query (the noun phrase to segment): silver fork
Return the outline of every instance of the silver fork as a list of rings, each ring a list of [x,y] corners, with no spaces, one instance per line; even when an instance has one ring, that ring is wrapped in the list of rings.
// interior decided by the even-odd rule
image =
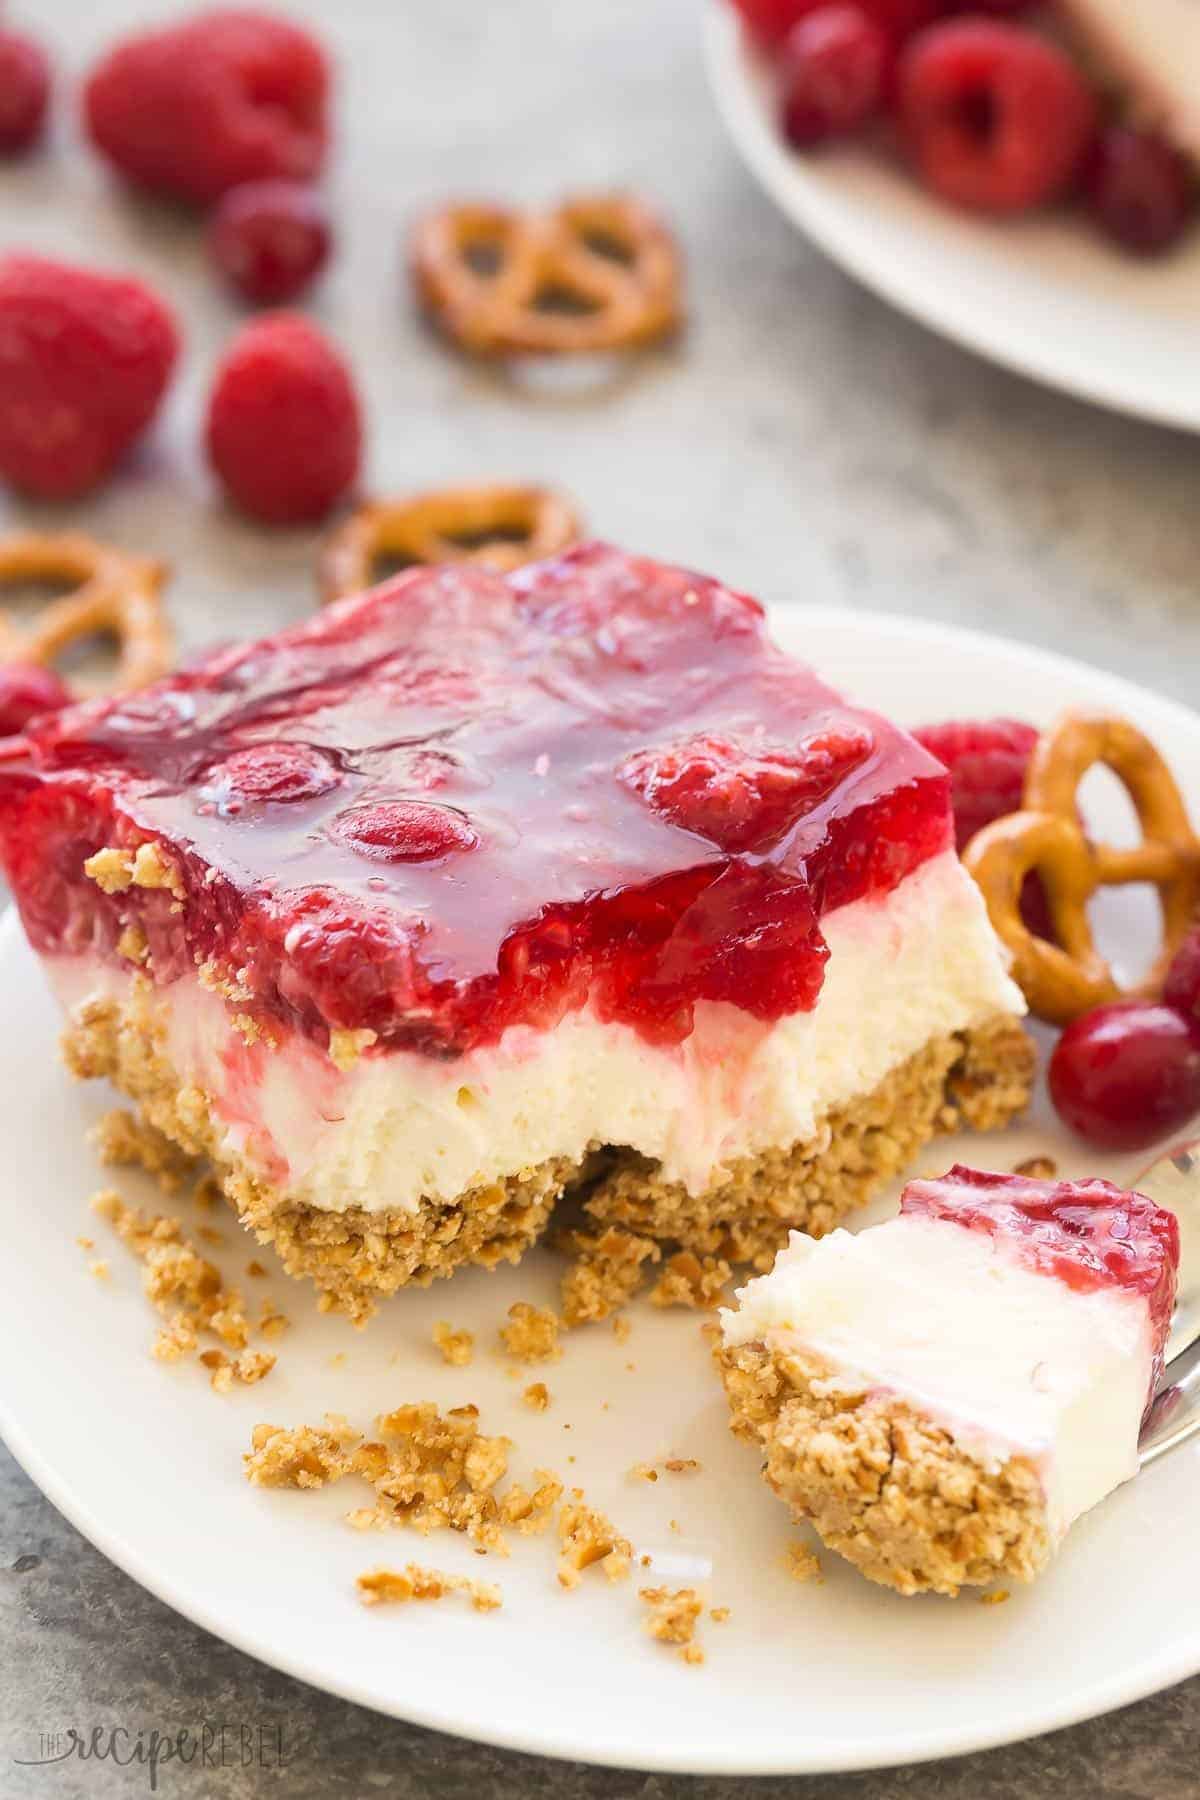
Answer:
[[[1136,1190],[1178,1215],[1181,1240],[1177,1302],[1166,1346],[1164,1371],[1139,1437],[1139,1467],[1144,1468],[1200,1431],[1200,1145],[1177,1148],[1156,1162],[1136,1184]]]

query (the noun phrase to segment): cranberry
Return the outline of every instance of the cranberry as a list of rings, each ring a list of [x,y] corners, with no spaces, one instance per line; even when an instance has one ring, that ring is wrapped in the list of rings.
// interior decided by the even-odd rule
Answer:
[[[823,4],[825,0],[733,0],[753,38],[766,48],[778,48],[794,26]]]
[[[7,30],[0,30],[0,153],[16,154],[31,148],[41,136],[46,118],[50,89],[50,69],[48,59],[39,45],[23,35]]]
[[[71,697],[63,682],[53,670],[38,665],[17,663],[0,666],[0,738],[21,732],[33,719],[69,704]]]
[[[632,755],[622,768],[622,779],[666,819],[733,852],[765,848],[833,792],[871,754],[873,736],[860,726],[816,733],[794,747],[749,745],[710,732]]]
[[[1118,245],[1136,255],[1156,255],[1172,247],[1187,228],[1195,211],[1194,177],[1185,159],[1168,141],[1153,133],[1117,125],[1102,132],[1084,170],[1084,187],[1090,211],[1102,230]]]
[[[899,93],[902,128],[922,179],[941,197],[972,210],[1014,214],[1057,198],[1070,186],[1095,130],[1096,102],[1080,71],[1058,47],[1028,29],[996,20],[967,18],[936,25],[914,38],[901,55]]]
[[[357,808],[341,817],[337,825],[338,835],[364,856],[383,862],[424,862],[476,847],[479,839],[460,814],[449,808],[422,802],[396,801]]]
[[[1200,1021],[1200,925],[1196,925],[1182,942],[1170,963],[1164,983],[1163,1002],[1186,1016]]]
[[[234,752],[207,774],[202,793],[215,796],[223,811],[232,814],[241,811],[246,803],[285,804],[314,799],[336,788],[340,774],[327,756],[306,744],[273,741],[252,745]]]
[[[878,110],[884,91],[889,51],[887,37],[858,5],[824,5],[795,26],[785,42],[780,62],[782,127],[787,140],[797,148],[809,148],[834,137],[847,135],[858,129]]]
[[[267,304],[286,303],[301,294],[312,282],[328,260],[332,238],[327,206],[319,190],[300,181],[268,180],[240,185],[229,190],[215,207],[207,240],[214,263],[231,284],[249,301]]]
[[[1179,1128],[1200,1111],[1200,1029],[1167,1005],[1134,999],[1106,1004],[1074,1020],[1064,1031],[1051,1058],[1048,1073],[1050,1094],[1060,1115],[1072,1129],[1092,1143],[1116,1150],[1138,1150]]]

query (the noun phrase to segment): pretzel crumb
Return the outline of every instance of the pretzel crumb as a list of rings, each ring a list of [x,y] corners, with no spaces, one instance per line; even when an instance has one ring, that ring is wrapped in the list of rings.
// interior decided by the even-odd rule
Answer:
[[[979,1603],[983,1605],[995,1606],[1007,1602],[1011,1597],[1009,1589],[998,1589],[979,1595]]]
[[[194,1162],[161,1133],[126,1109],[117,1108],[104,1113],[88,1132],[88,1138],[102,1165],[108,1167],[137,1167],[156,1178],[161,1189],[168,1194],[176,1194],[194,1170]]]
[[[787,1570],[793,1579],[799,1582],[821,1581],[821,1564],[815,1552],[806,1544],[795,1542],[788,1546],[784,1559]]]
[[[502,1605],[502,1592],[498,1586],[409,1563],[402,1572],[381,1568],[357,1576],[356,1583],[362,1603],[368,1606],[440,1599],[454,1593],[462,1593],[468,1596],[474,1609],[483,1613],[497,1609]]]
[[[105,846],[87,858],[83,864],[84,875],[95,883],[104,893],[109,894],[125,891],[133,885],[133,857],[131,851],[115,846]]]
[[[90,1237],[85,1235],[78,1235],[75,1240],[78,1247],[86,1251],[92,1251],[95,1247],[94,1240]]]
[[[620,1535],[602,1513],[586,1505],[580,1497],[563,1505],[559,1518],[560,1555],[557,1572],[558,1583],[567,1590],[578,1587],[583,1570],[599,1562],[610,1582],[628,1576],[633,1552],[630,1542]]]
[[[268,1272],[264,1266],[256,1259],[251,1259],[246,1266],[246,1273],[249,1277],[257,1279],[266,1277]]]
[[[109,1280],[111,1273],[110,1265],[107,1259],[96,1259],[89,1263],[89,1273],[98,1280]]]
[[[143,966],[149,959],[150,953],[148,941],[142,927],[134,921],[124,927],[118,938],[116,946],[117,954],[123,959]]]
[[[469,1365],[472,1360],[475,1340],[473,1334],[465,1330],[454,1330],[447,1321],[442,1320],[435,1324],[432,1335],[433,1341],[446,1364],[460,1367]]]
[[[613,1333],[619,1343],[625,1343],[631,1334],[632,1326],[628,1318],[620,1314],[613,1317],[612,1325]]]
[[[348,1071],[356,1065],[362,1053],[377,1041],[378,1035],[372,1028],[346,1029],[333,1028],[329,1034],[329,1057],[340,1071]]]
[[[731,1615],[731,1610],[727,1605],[712,1607],[709,1611],[709,1618],[715,1623],[723,1623],[727,1621]]]
[[[244,1311],[240,1291],[226,1288],[220,1272],[183,1234],[179,1218],[145,1214],[127,1205],[117,1191],[105,1188],[92,1197],[91,1210],[105,1219],[142,1266],[142,1291],[165,1321],[152,1342],[151,1354],[156,1360],[171,1364],[196,1353],[203,1333],[218,1339],[225,1349],[239,1353],[234,1361],[221,1350],[206,1349],[198,1358],[209,1370],[213,1387],[226,1393],[234,1379],[247,1384],[261,1380],[276,1363],[272,1353],[248,1349],[253,1328]],[[136,1142],[154,1152],[153,1139],[125,1138],[126,1125],[120,1114],[112,1114],[106,1142],[127,1148]],[[197,1236],[213,1236],[202,1228]],[[266,1334],[266,1317],[259,1330]]]
[[[658,1479],[658,1471],[653,1465],[644,1462],[633,1465],[629,1471],[629,1475],[633,1479],[641,1480],[650,1483],[656,1483]]]
[[[545,1383],[537,1382],[529,1385],[523,1390],[522,1399],[525,1405],[532,1410],[543,1412],[549,1407],[551,1398],[550,1393]]]
[[[722,1258],[708,1255],[700,1257],[686,1250],[671,1255],[649,1295],[650,1302],[659,1307],[681,1306],[705,1310],[716,1307],[732,1274],[731,1265]]]
[[[562,1234],[557,1243],[574,1257],[561,1279],[562,1322],[570,1328],[607,1318],[630,1300],[647,1281],[649,1270],[642,1265],[659,1263],[662,1251],[655,1241],[614,1225],[595,1235],[573,1230]]]
[[[639,1590],[639,1596],[650,1609],[643,1622],[645,1631],[658,1642],[680,1647],[683,1660],[691,1664],[703,1663],[704,1652],[695,1641],[695,1630],[703,1604],[695,1589],[690,1587],[672,1591],[664,1587],[648,1587]]]
[[[1013,1174],[1034,1179],[1054,1179],[1058,1172],[1058,1166],[1054,1159],[1045,1155],[1036,1155],[1026,1159],[1014,1166]]]
[[[526,1302],[516,1302],[508,1310],[509,1324],[500,1329],[499,1335],[504,1348],[511,1356],[522,1362],[552,1361],[561,1357],[562,1348],[559,1342],[560,1320],[550,1308],[538,1308]]]

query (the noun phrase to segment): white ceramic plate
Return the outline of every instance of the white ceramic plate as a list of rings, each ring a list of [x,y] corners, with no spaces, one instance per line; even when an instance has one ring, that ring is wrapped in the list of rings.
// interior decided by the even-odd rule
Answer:
[[[155,1320],[140,1292],[137,1269],[85,1205],[101,1179],[82,1132],[113,1096],[68,1082],[55,1061],[57,1020],[11,916],[0,934],[0,982],[9,1028],[0,1035],[0,1370],[0,1427],[13,1451],[62,1512],[127,1572],[193,1620],[267,1662],[347,1698],[420,1723],[513,1747],[606,1763],[695,1772],[809,1772],[908,1762],[1027,1736],[1127,1702],[1200,1669],[1200,1440],[1164,1460],[1085,1519],[1043,1581],[1000,1606],[895,1598],[826,1556],[824,1585],[796,1585],[781,1564],[795,1531],[759,1479],[754,1454],[732,1441],[694,1314],[635,1308],[626,1344],[603,1325],[570,1336],[562,1362],[515,1375],[496,1349],[496,1329],[514,1298],[553,1299],[556,1267],[547,1254],[493,1276],[476,1272],[394,1300],[363,1334],[314,1311],[309,1293],[273,1270],[269,1287],[296,1322],[266,1383],[221,1399],[195,1364],[164,1368],[147,1355]],[[339,1521],[361,1498],[353,1483],[314,1494],[255,1491],[242,1480],[240,1458],[256,1420],[299,1424],[332,1409],[366,1425],[376,1411],[421,1398],[481,1406],[484,1428],[512,1436],[517,1474],[546,1463],[584,1487],[676,1585],[699,1577],[732,1618],[702,1626],[707,1665],[695,1669],[642,1635],[635,1582],[609,1587],[595,1570],[572,1595],[556,1588],[549,1539],[514,1539],[511,1561],[483,1563],[451,1535],[358,1534]],[[796,610],[775,617],[777,637],[847,689],[908,722],[1005,710],[1046,722],[1066,703],[1112,708],[1133,716],[1160,742],[1200,810],[1200,720],[1175,705],[1080,666],[996,640],[872,615]],[[363,1568],[412,1559],[499,1580],[504,1610],[480,1617],[459,1602],[364,1611],[352,1585]],[[956,1153],[1002,1168],[1041,1148],[1078,1173],[1089,1163],[1042,1115],[1030,1130],[936,1146],[921,1166],[942,1169]],[[445,1368],[429,1340],[439,1317],[478,1334],[474,1366]],[[674,1452],[701,1460],[701,1473],[638,1483],[626,1471]],[[1139,897],[1126,894],[1108,921],[1108,937],[1136,958]],[[240,1278],[251,1249],[229,1217],[224,1267]],[[84,1232],[111,1261],[111,1281],[93,1279],[75,1236]],[[523,1385],[544,1375],[554,1400],[539,1416],[519,1403]],[[119,1183],[132,1198],[172,1208],[132,1177]],[[1098,825],[1119,829],[1097,789]],[[1130,1177],[1133,1164],[1114,1158],[1102,1172]]]
[[[924,324],[1018,372],[1116,409],[1190,430],[1200,430],[1200,232],[1171,257],[1145,264],[1118,252],[1070,213],[995,224],[954,210],[929,195],[905,170],[864,146],[801,157],[789,149],[776,128],[767,64],[747,44],[729,0],[709,0],[705,31],[709,75],[725,125],[752,172],[788,216],[855,277]]]

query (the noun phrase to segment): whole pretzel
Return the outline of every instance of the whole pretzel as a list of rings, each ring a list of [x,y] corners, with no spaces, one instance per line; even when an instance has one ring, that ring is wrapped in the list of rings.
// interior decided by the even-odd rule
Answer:
[[[171,664],[171,640],[160,602],[160,590],[166,573],[162,564],[103,544],[81,533],[23,533],[0,539],[0,584],[33,581],[74,583],[74,590],[46,604],[30,629],[21,630],[7,613],[0,611],[0,663],[27,662],[48,665],[72,642],[99,633],[110,633],[119,644],[115,691],[127,691],[147,685],[165,673]]]
[[[580,521],[568,502],[547,489],[534,486],[498,485],[446,489],[403,498],[375,501],[360,507],[328,538],[319,556],[318,577],[323,604],[372,586],[377,560],[388,556],[412,563],[476,562],[503,573],[562,550],[579,536]]]
[[[680,323],[680,258],[670,231],[648,207],[629,195],[574,197],[547,214],[474,203],[452,205],[426,218],[417,228],[412,247],[412,272],[421,302],[442,331],[468,352],[481,356],[607,352],[639,346],[671,334]]]
[[[1013,973],[1036,1015],[1062,1025],[1093,1007],[1128,994],[1157,994],[1170,960],[1200,909],[1200,844],[1173,776],[1160,754],[1143,734],[1124,719],[1071,713],[1038,741],[1026,779],[1023,809],[988,825],[969,842],[963,861],[983,893],[994,928],[1013,954]],[[1140,882],[1156,887],[1162,916],[1162,950],[1150,974],[1133,989],[1123,990],[1095,944],[1085,907],[1099,887]],[[1079,816],[1077,792],[1082,777],[1096,763],[1107,765],[1129,791],[1141,828],[1142,840],[1128,850],[1092,841],[1086,836]],[[1029,931],[1020,912],[1022,882],[1035,869],[1042,877],[1058,942],[1053,944]]]

